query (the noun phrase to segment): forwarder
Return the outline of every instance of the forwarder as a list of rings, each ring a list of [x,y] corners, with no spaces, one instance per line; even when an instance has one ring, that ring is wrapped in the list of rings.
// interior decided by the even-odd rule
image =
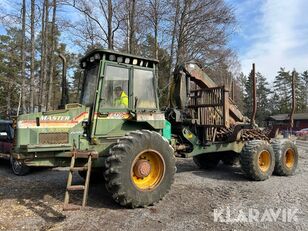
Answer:
[[[228,90],[223,86],[217,86],[202,70],[196,63],[186,63],[176,68],[169,92],[169,106],[165,112],[161,111],[158,104],[157,86],[158,60],[145,58],[103,49],[95,49],[87,54],[79,63],[84,71],[84,78],[80,104],[68,104],[61,110],[22,115],[18,117],[14,150],[11,161],[20,167],[13,170],[16,175],[26,175],[30,167],[41,166],[51,167],[70,166],[65,199],[65,208],[69,209],[69,195],[72,190],[84,190],[83,206],[85,205],[90,180],[105,180],[106,187],[116,202],[127,207],[144,207],[159,201],[170,190],[176,170],[175,163],[175,154],[187,158],[191,157],[200,168],[208,169],[216,167],[221,160],[225,163],[231,163],[238,157],[243,171],[251,180],[265,180],[274,173],[287,176],[293,174],[297,166],[298,154],[296,147],[290,140],[275,140],[275,133],[262,131],[254,124],[254,117],[250,120],[243,116],[229,96]],[[78,171],[85,179],[85,185],[72,185],[73,171]]]

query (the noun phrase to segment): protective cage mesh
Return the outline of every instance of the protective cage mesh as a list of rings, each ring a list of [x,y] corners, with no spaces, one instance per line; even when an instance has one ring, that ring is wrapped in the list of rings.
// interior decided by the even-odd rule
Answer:
[[[67,144],[68,142],[68,133],[40,133],[39,136],[39,143],[42,144]]]

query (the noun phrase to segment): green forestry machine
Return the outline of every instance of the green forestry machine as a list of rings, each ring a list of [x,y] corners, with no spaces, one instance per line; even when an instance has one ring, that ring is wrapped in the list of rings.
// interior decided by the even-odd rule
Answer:
[[[12,169],[16,175],[25,175],[30,167],[41,166],[51,167],[70,166],[64,205],[69,205],[69,194],[73,190],[85,190],[83,205],[85,205],[90,180],[104,180],[106,187],[116,202],[127,207],[144,207],[159,201],[169,190],[173,182],[176,170],[175,156],[190,158],[201,168],[208,169],[216,167],[220,161],[228,165],[239,159],[243,171],[250,179],[260,181],[268,178],[274,173],[287,176],[293,174],[297,166],[298,156],[297,148],[291,141],[275,139],[275,133],[259,129],[254,122],[254,118],[249,119],[243,115],[229,96],[229,91],[223,86],[217,86],[212,79],[208,77],[196,63],[190,62],[176,67],[169,92],[169,106],[164,112],[160,110],[158,103],[157,86],[158,60],[145,58],[103,49],[95,49],[81,59],[80,65],[84,72],[84,78],[80,104],[66,104],[64,109],[18,116],[14,149],[11,156]],[[85,178],[85,185],[72,185],[72,178],[75,171]]]

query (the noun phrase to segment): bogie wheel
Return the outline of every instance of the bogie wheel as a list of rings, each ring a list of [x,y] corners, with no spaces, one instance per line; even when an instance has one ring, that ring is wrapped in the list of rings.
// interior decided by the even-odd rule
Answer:
[[[196,165],[200,168],[209,170],[214,169],[216,168],[220,160],[220,155],[217,153],[207,153],[205,154],[201,154],[193,157],[193,160]]]
[[[144,207],[153,204],[163,198],[165,194],[169,191],[174,179],[175,169],[175,159],[172,147],[169,144],[160,134],[154,131],[145,130],[129,132],[126,136],[118,140],[117,144],[110,149],[109,155],[106,159],[105,164],[106,169],[104,174],[106,182],[106,188],[111,193],[114,200],[123,206],[134,208],[137,207]]]
[[[275,162],[275,157],[274,152],[271,146],[268,142],[260,140],[247,141],[240,155],[240,163],[242,169],[250,179],[258,181],[262,181],[268,179],[272,174],[274,170]]]
[[[274,172],[276,175],[283,176],[288,176],[294,174],[295,171],[297,167],[298,161],[298,152],[297,148],[295,144],[289,140],[275,140],[272,142],[272,146],[275,154],[275,167]]]
[[[30,170],[30,168],[26,165],[25,164],[22,160],[19,160],[15,159],[12,155],[10,158],[10,162],[11,168],[14,174],[20,176],[22,176],[28,174]]]

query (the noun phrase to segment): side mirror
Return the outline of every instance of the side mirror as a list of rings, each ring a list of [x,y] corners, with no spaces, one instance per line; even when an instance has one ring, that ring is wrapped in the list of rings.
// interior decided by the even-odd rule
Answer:
[[[0,132],[0,139],[7,139],[8,137],[8,133],[6,132]]]

